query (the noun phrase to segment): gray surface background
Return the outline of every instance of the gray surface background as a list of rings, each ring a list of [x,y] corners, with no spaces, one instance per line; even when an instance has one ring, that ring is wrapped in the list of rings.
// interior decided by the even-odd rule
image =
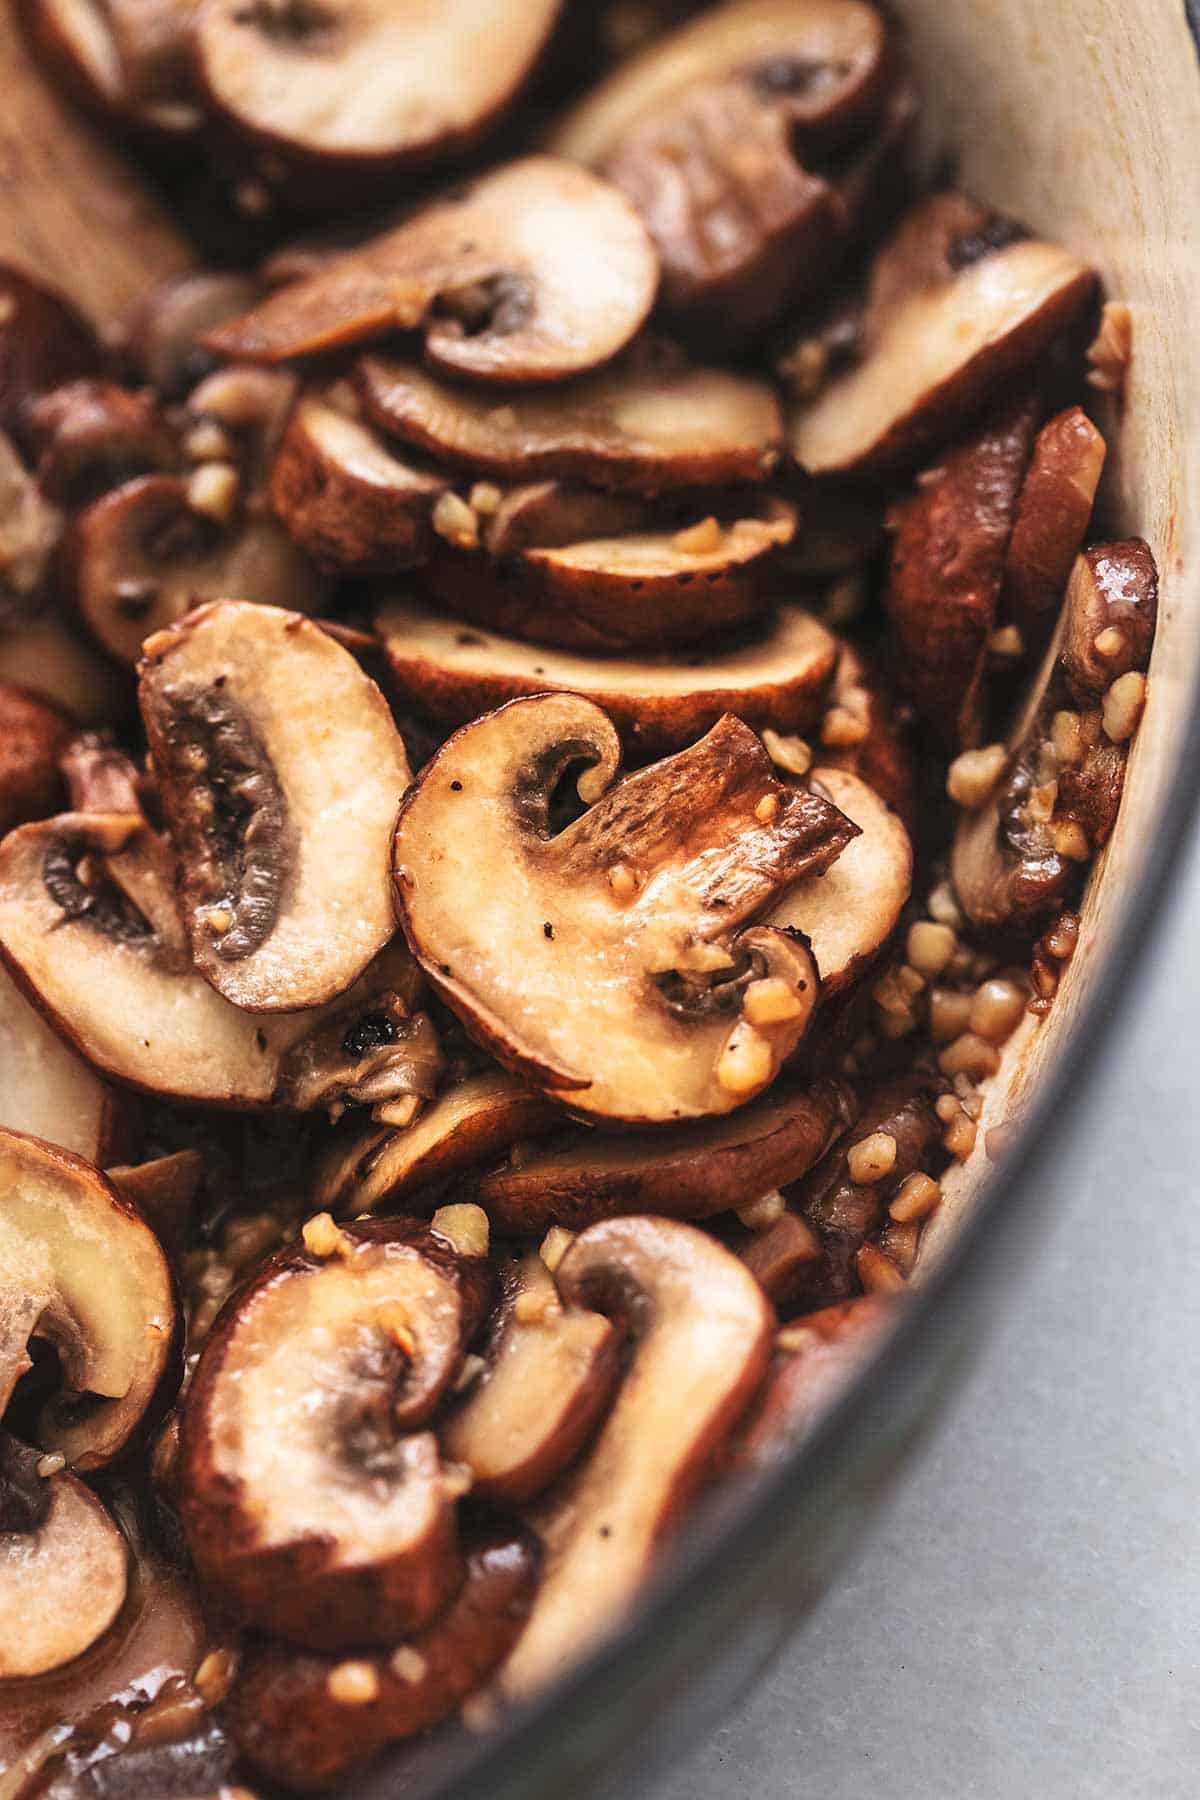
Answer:
[[[1145,960],[1136,1001],[1099,1072],[1069,1166],[1056,1173],[1051,1221],[1007,1315],[922,1462],[844,1579],[744,1709],[660,1789],[655,1800],[1191,1800],[1200,1795],[1200,1055],[1200,845],[1194,845],[1164,929]]]

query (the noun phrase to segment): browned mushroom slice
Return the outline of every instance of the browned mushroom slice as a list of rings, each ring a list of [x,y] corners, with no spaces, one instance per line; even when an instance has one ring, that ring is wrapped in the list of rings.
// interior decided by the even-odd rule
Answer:
[[[844,769],[864,779],[913,832],[916,822],[916,774],[912,743],[903,711],[896,707],[876,668],[869,666],[851,644],[842,643],[830,696],[831,710],[856,723],[850,734],[853,741],[839,745],[822,742],[818,755],[823,766]]]
[[[323,567],[355,573],[385,573],[409,567],[425,559],[430,543],[430,517],[435,500],[448,487],[447,477],[417,468],[392,454],[374,430],[315,395],[302,398],[291,417],[273,466],[270,484],[271,503],[293,538]]]
[[[125,1112],[113,1090],[47,1025],[35,1008],[26,1000],[5,968],[0,964],[0,1064],[6,1072],[0,1091],[0,1126],[24,1131],[103,1166],[126,1146]]]
[[[174,857],[138,818],[68,813],[10,834],[0,847],[0,952],[48,1022],[100,1072],[135,1088],[193,1101],[238,1107],[341,1108],[348,1102],[375,1104],[407,1094],[433,1092],[439,1062],[429,1023],[411,1011],[415,997],[412,960],[397,942],[375,960],[351,990],[328,1008],[273,1015],[252,1014],[223,1000],[192,967],[176,906]]]
[[[249,504],[252,509],[259,503],[258,489],[264,487],[299,393],[299,380],[288,370],[238,363],[216,367],[195,385],[187,397],[187,417],[191,426],[186,440],[189,451],[198,462],[227,455],[236,464],[251,495]],[[209,450],[205,441],[224,442],[229,449]]]
[[[1106,454],[1105,440],[1077,405],[1057,414],[1039,432],[1021,489],[1007,551],[1000,615],[1004,622],[1015,624],[1021,634],[1023,651],[1030,656],[1039,655],[1052,629],[1072,567],[1088,525]]]
[[[553,1223],[576,1230],[608,1217],[640,1211],[684,1219],[702,1219],[745,1204],[748,1199],[799,1179],[823,1153],[841,1119],[845,1095],[835,1083],[820,1082],[804,1092],[772,1092],[729,1119],[640,1133],[576,1133],[569,1140],[533,1149],[470,1182],[470,1191],[499,1231],[527,1235],[543,1231]]]
[[[241,132],[280,151],[290,151],[361,177],[373,169],[417,163],[464,148],[479,136],[516,95],[542,49],[559,11],[559,0],[444,0],[436,7],[371,0],[356,7],[340,2],[313,9],[297,2],[282,13],[266,5],[248,9],[234,0],[205,0],[193,31],[198,74],[209,101]]]
[[[415,1193],[433,1191],[452,1176],[497,1157],[525,1136],[536,1136],[557,1121],[558,1115],[545,1099],[503,1071],[489,1070],[462,1080],[442,1094],[410,1124],[400,1129],[354,1123],[342,1128],[320,1164],[313,1188],[315,1204],[356,1215],[376,1210]]]
[[[77,1156],[20,1133],[0,1130],[0,1191],[6,1196],[0,1227],[3,1331],[0,1335],[0,1405],[7,1406],[20,1377],[31,1367],[28,1345],[35,1337],[54,1346],[62,1371],[62,1389],[41,1412],[38,1441],[82,1471],[102,1467],[126,1446],[169,1374],[174,1354],[175,1311],[170,1273],[160,1244],[144,1221],[103,1176]]]
[[[467,468],[508,479],[546,476],[653,494],[667,488],[762,480],[776,459],[783,429],[777,396],[765,382],[717,368],[692,366],[663,345],[634,351],[616,367],[556,391],[507,395],[503,403],[434,378],[418,365],[366,355],[357,373],[366,406],[379,425],[422,450]]]
[[[36,1473],[40,1453],[7,1436],[0,1441],[0,1678],[43,1676],[76,1660],[110,1629],[125,1601],[129,1575],[129,1553],[124,1537],[100,1501],[82,1482],[63,1472],[45,1481]]]
[[[82,724],[109,725],[127,720],[134,709],[132,684],[127,671],[119,668],[76,631],[54,609],[32,619],[21,617],[0,621],[0,655],[7,680],[72,713]],[[0,612],[3,608],[4,590],[0,582]]]
[[[112,37],[130,101],[155,121],[183,129],[200,124],[200,109],[195,89],[188,31],[197,8],[195,0],[102,0],[102,6]]]
[[[447,1002],[502,1063],[578,1114],[647,1123],[727,1112],[767,1086],[806,1029],[818,996],[814,965],[803,945],[780,932],[743,928],[800,875],[828,867],[858,831],[822,798],[783,787],[755,734],[728,716],[694,747],[616,782],[620,742],[605,714],[584,699],[563,694],[515,701],[453,736],[428,764],[400,810],[394,849],[398,904],[412,949]],[[581,769],[575,788],[589,809],[564,829],[554,830],[552,807],[570,771]]]
[[[0,837],[17,825],[54,811],[63,794],[57,759],[71,735],[72,725],[65,713],[26,690],[7,681],[0,681]]]
[[[657,256],[637,215],[619,191],[581,168],[543,156],[509,164],[458,193],[424,207],[394,230],[273,295],[244,318],[207,334],[207,345],[222,355],[270,363],[360,343],[400,330],[424,332],[426,358],[434,368],[488,382],[556,381],[606,363],[630,341],[650,310],[657,284]]]
[[[0,429],[0,620],[22,625],[37,612],[62,528],[60,510],[50,505],[7,434]],[[10,673],[10,663],[6,655],[5,670]],[[0,286],[0,305],[4,297]]]
[[[392,1644],[432,1621],[463,1578],[455,1539],[455,1488],[442,1469],[435,1436],[423,1427],[459,1367],[462,1343],[479,1319],[448,1243],[412,1222],[391,1220],[339,1229],[329,1221],[324,1257],[303,1248],[282,1252],[229,1301],[207,1341],[183,1407],[179,1473],[180,1509],[192,1554],[205,1580],[241,1617],[303,1646],[327,1648]]]
[[[684,747],[729,711],[757,731],[769,726],[782,733],[805,733],[819,715],[837,658],[837,640],[815,617],[797,607],[781,607],[761,637],[737,647],[688,656],[682,665],[678,656],[609,659],[538,649],[477,627],[466,628],[413,601],[390,599],[376,620],[395,687],[403,702],[441,727],[452,728],[523,695],[559,689],[584,695],[600,705],[620,732],[624,746],[641,760]]]
[[[163,475],[142,477],[107,493],[75,518],[68,545],[69,589],[84,624],[104,649],[125,663],[136,663],[146,637],[175,623],[198,601],[228,596],[299,610],[317,610],[324,590],[314,568],[278,522],[268,517],[221,521],[191,505],[188,481]]]
[[[1035,402],[1022,398],[998,419],[921,476],[914,495],[893,508],[888,521],[894,537],[886,602],[901,680],[924,724],[952,751],[979,738],[980,685],[989,643],[996,623],[1007,550],[1035,431]]]
[[[117,1164],[105,1170],[106,1177],[148,1222],[170,1256],[179,1258],[184,1252],[195,1205],[204,1180],[204,1157],[201,1151],[190,1148],[134,1164]]]
[[[473,1492],[504,1503],[523,1503],[542,1491],[575,1460],[605,1411],[619,1376],[620,1331],[608,1317],[575,1304],[561,1305],[553,1278],[540,1256],[532,1253],[509,1271],[483,1368],[460,1407],[441,1428],[444,1453],[471,1470]]]
[[[902,821],[865,781],[847,770],[820,766],[811,771],[810,784],[859,827],[860,835],[849,844],[832,868],[819,879],[801,880],[765,916],[765,923],[803,933],[807,937],[820,974],[823,997],[840,991],[868,968],[895,929],[911,891],[913,858],[911,841]],[[765,1187],[783,1185],[776,1180]]]
[[[550,1496],[533,1521],[545,1545],[546,1565],[529,1624],[500,1674],[500,1686],[512,1698],[526,1698],[554,1679],[624,1617],[650,1569],[665,1533],[691,1501],[759,1384],[769,1357],[773,1315],[759,1288],[737,1258],[701,1231],[678,1222],[637,1216],[594,1225],[574,1242],[555,1271],[563,1304],[606,1311],[625,1325],[633,1341],[632,1360],[609,1416],[585,1461]]]
[[[140,670],[139,698],[158,781],[161,805],[178,854],[184,915],[195,966],[227,1000],[252,1010],[276,1013],[320,1005],[345,992],[394,933],[388,852],[397,805],[411,778],[404,746],[383,698],[352,656],[315,624],[293,613],[229,601],[196,609],[175,627],[148,640]]]
[[[143,8],[134,0],[22,0],[22,21],[38,56],[64,91],[102,124],[122,134],[132,131],[149,143],[191,137],[202,123],[200,108],[195,103],[181,62],[183,9],[149,3]],[[167,34],[176,40],[158,55],[147,42],[147,34],[135,14],[156,12],[158,37]],[[146,48],[142,56],[129,59],[136,34]],[[118,37],[118,13],[124,16]]]
[[[767,1466],[794,1448],[831,1408],[878,1345],[895,1316],[894,1302],[881,1296],[865,1296],[801,1316],[787,1327],[788,1348],[778,1353],[765,1390],[735,1449],[736,1466],[756,1469]]]
[[[257,286],[250,277],[233,271],[188,270],[157,285],[122,326],[122,348],[141,376],[167,401],[178,401],[212,368],[212,356],[200,346],[205,333],[251,309],[257,299]]]
[[[365,1680],[374,1697],[340,1695],[336,1660],[269,1648],[255,1652],[242,1668],[226,1709],[229,1728],[244,1758],[259,1773],[300,1791],[323,1787],[377,1755],[386,1744],[415,1736],[449,1717],[507,1655],[522,1630],[533,1600],[540,1560],[534,1540],[526,1533],[512,1527],[495,1529],[466,1548],[464,1585],[439,1620],[386,1655],[355,1661],[371,1671]]]
[[[1074,563],[1066,593],[1066,628],[1062,648],[1063,666],[1074,697],[1080,701],[1096,698],[1124,673],[1147,668],[1157,619],[1158,577],[1153,555],[1145,541],[1135,539],[1090,546]]]
[[[752,622],[763,614],[767,601],[759,579],[764,562],[794,535],[797,517],[787,501],[772,497],[722,519],[704,516],[679,528],[649,529],[548,547],[534,546],[510,557],[440,548],[420,578],[459,615],[488,624],[505,633],[561,648],[601,654],[686,646]]]
[[[1077,316],[1095,289],[1095,272],[1069,251],[1032,237],[1006,217],[989,212],[964,195],[947,191],[919,203],[882,247],[874,263],[856,365],[824,387],[811,404],[796,411],[792,446],[798,463],[812,475],[863,470],[915,459],[935,445],[950,441],[970,410],[1030,365],[1052,339]]]
[[[37,476],[43,492],[55,503],[69,507],[83,506],[108,489],[146,473],[174,470],[179,460],[178,438],[150,395],[135,392],[106,381],[87,379],[70,383],[46,393],[28,409],[27,435],[38,452]]]
[[[0,431],[21,430],[28,406],[41,395],[62,384],[98,373],[103,362],[99,344],[90,326],[66,299],[11,265],[0,263]]]

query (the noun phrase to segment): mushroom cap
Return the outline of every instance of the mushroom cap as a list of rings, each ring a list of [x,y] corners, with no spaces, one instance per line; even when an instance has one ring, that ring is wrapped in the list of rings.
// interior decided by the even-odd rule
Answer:
[[[192,31],[198,77],[207,99],[238,131],[284,151],[365,174],[373,163],[402,168],[462,149],[481,135],[518,92],[545,44],[561,7],[558,0],[441,0],[433,8],[416,0],[327,0],[320,6],[297,6],[286,14],[248,10],[236,0],[203,0]]]
[[[83,505],[124,481],[149,472],[175,470],[180,458],[178,436],[152,396],[92,377],[67,383],[41,396],[27,411],[27,438],[36,449],[38,481],[43,492],[52,502],[70,507]]]
[[[0,680],[0,836],[23,822],[56,810],[63,789],[57,761],[71,734],[73,724],[66,713],[44,699],[11,682]]]
[[[111,1162],[122,1140],[122,1111],[115,1093],[93,1068],[52,1030],[0,962],[0,1061],[7,1074],[0,1091],[0,1126],[22,1131],[66,1149],[101,1167]]]
[[[616,731],[600,709],[575,695],[556,694],[514,701],[453,735],[425,768],[401,808],[394,844],[397,902],[410,946],[444,999],[503,1064],[578,1114],[651,1123],[729,1111],[767,1084],[803,1033],[817,995],[812,963],[803,947],[783,934],[742,930],[787,885],[834,860],[856,832],[827,801],[781,786],[755,734],[728,716],[694,747],[613,784],[620,757]],[[750,1036],[755,1081],[722,1084],[716,1070],[731,1043],[738,1063],[749,1028],[740,1011],[743,988],[762,974],[780,980],[792,998],[787,1021]],[[593,805],[564,830],[552,830],[550,804],[568,771],[583,764],[577,791]],[[481,866],[493,872],[482,892],[476,874]]]
[[[402,701],[441,727],[455,728],[513,698],[560,689],[591,698],[609,715],[627,749],[642,760],[683,748],[729,711],[757,731],[767,726],[784,733],[804,733],[820,714],[838,655],[837,639],[813,615],[798,607],[781,606],[761,636],[732,648],[723,647],[687,656],[603,657],[532,647],[479,626],[465,627],[411,599],[390,598],[377,616],[376,627],[387,655],[391,681]]]
[[[75,1661],[111,1628],[125,1601],[130,1574],[127,1542],[99,1499],[80,1481],[64,1472],[45,1482],[48,1505],[44,1518],[32,1529],[0,1531],[0,1679],[41,1677]]]
[[[92,327],[65,297],[10,264],[0,263],[0,430],[10,432],[22,429],[27,407],[41,395],[67,382],[99,373],[103,357]]]
[[[272,295],[246,316],[208,333],[205,343],[220,355],[272,363],[354,345],[397,331],[423,331],[426,360],[437,370],[488,383],[557,381],[588,370],[613,358],[639,330],[655,298],[658,260],[644,227],[620,191],[572,163],[532,156],[490,172],[468,187],[416,210],[404,223]]]
[[[798,1337],[801,1330],[806,1334],[799,1348],[778,1355],[760,1399],[739,1438],[734,1455],[738,1468],[762,1469],[795,1448],[829,1410],[879,1344],[897,1314],[893,1296],[868,1295],[805,1314],[789,1323],[789,1334]]]
[[[1106,454],[1105,439],[1077,405],[1056,414],[1039,430],[1021,488],[1007,549],[999,615],[1002,621],[1014,623],[1021,633],[1026,657],[1038,656],[1053,626],[1071,571],[1088,525]]]

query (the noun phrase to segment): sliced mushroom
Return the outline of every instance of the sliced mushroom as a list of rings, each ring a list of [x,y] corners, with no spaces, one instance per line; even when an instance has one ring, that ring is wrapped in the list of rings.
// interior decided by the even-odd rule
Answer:
[[[1062,648],[1063,665],[1074,698],[1085,702],[1102,694],[1113,681],[1129,671],[1145,669],[1149,662],[1158,609],[1158,575],[1153,555],[1145,541],[1134,539],[1090,546],[1074,563],[1066,593],[1066,628]],[[1112,640],[1101,635],[1108,630],[1118,634]]]
[[[314,1202],[319,1206],[359,1215],[388,1206],[405,1197],[437,1189],[453,1176],[497,1157],[525,1136],[536,1136],[557,1122],[557,1111],[541,1096],[503,1071],[491,1069],[460,1081],[438,1097],[413,1123],[399,1129],[350,1122],[331,1143],[314,1181]]]
[[[312,565],[278,522],[265,516],[224,523],[192,506],[186,480],[161,474],[132,481],[103,496],[75,518],[68,545],[68,587],[80,617],[102,648],[123,662],[136,663],[147,637],[174,624],[197,602],[228,596],[302,611],[319,609],[323,586]]]
[[[63,792],[57,759],[71,735],[72,723],[62,711],[22,688],[7,681],[0,681],[0,836],[20,824],[54,811]]]
[[[777,1356],[767,1386],[737,1445],[734,1459],[739,1468],[757,1469],[769,1466],[797,1446],[826,1414],[874,1352],[895,1317],[894,1301],[874,1294],[836,1304],[798,1318],[787,1328],[792,1347]]]
[[[141,811],[143,780],[129,755],[117,746],[110,732],[83,732],[75,735],[60,756],[59,765],[69,790],[70,810],[77,812],[108,814],[122,813],[135,814]]]
[[[135,1164],[117,1164],[105,1170],[106,1177],[151,1226],[159,1240],[173,1257],[181,1256],[186,1248],[188,1230],[204,1178],[204,1155],[197,1149],[186,1149]]]
[[[1106,442],[1078,405],[1057,414],[1039,431],[1020,493],[1006,557],[999,616],[1019,629],[1026,656],[1039,655],[1053,627],[1071,569],[1087,528],[1106,455]]]
[[[348,1101],[374,1104],[409,1093],[432,1091],[439,1063],[428,1022],[412,1014],[414,966],[401,945],[391,945],[332,1007],[286,1014],[255,1015],[224,1001],[192,967],[176,906],[173,856],[143,821],[128,816],[67,814],[11,833],[0,848],[0,953],[53,1028],[101,1073],[134,1088],[202,1103],[251,1108],[275,1105],[294,1110],[324,1106],[338,1112]]]
[[[257,299],[257,285],[250,277],[233,271],[188,270],[157,285],[129,318],[122,330],[122,349],[142,377],[167,401],[181,401],[192,387],[212,370],[214,360],[201,344],[205,333],[251,309]]]
[[[533,1498],[574,1462],[606,1410],[619,1377],[620,1331],[608,1317],[580,1306],[560,1303],[553,1277],[540,1256],[532,1253],[510,1269],[482,1372],[440,1432],[444,1453],[471,1470],[473,1492],[498,1502],[516,1504]]]
[[[129,1576],[129,1557],[126,1541],[99,1499],[81,1482],[65,1472],[43,1481],[36,1472],[40,1454],[7,1436],[0,1441],[0,1679],[39,1677],[76,1660],[110,1629],[125,1600]]]
[[[653,494],[668,488],[762,480],[776,461],[783,430],[778,400],[766,382],[717,368],[692,366],[668,345],[639,345],[615,367],[561,389],[506,396],[503,403],[436,379],[417,364],[366,355],[359,364],[358,379],[367,409],[380,426],[418,448],[454,464],[505,479],[547,477],[584,481],[600,487]]]
[[[7,434],[0,429],[0,622],[23,625],[40,610],[51,562],[62,532],[62,519],[59,510],[49,503]],[[0,285],[0,305],[3,301],[3,289]]]
[[[819,1082],[804,1092],[773,1091],[731,1118],[672,1129],[624,1133],[576,1132],[569,1140],[534,1148],[470,1182],[469,1190],[501,1232],[530,1236],[555,1223],[575,1230],[609,1217],[641,1211],[669,1218],[701,1219],[744,1205],[749,1198],[797,1180],[822,1156],[833,1132],[842,1122],[846,1095],[836,1083]]]
[[[1022,397],[986,428],[921,476],[914,495],[893,508],[888,523],[894,535],[886,602],[900,679],[924,725],[951,751],[979,740],[981,705],[980,689],[988,647],[997,618],[1007,551],[1035,432],[1035,402]]]
[[[261,505],[259,491],[265,486],[300,390],[298,378],[289,371],[236,363],[215,368],[196,384],[187,397],[188,445],[191,452],[208,437],[223,438],[251,496],[250,508]]]
[[[0,263],[0,431],[20,433],[29,405],[40,396],[61,384],[99,373],[103,357],[92,328],[67,299],[11,265]]]
[[[559,0],[443,0],[437,7],[373,0],[356,8],[342,3],[311,7],[295,0],[283,10],[264,4],[247,8],[234,0],[208,0],[198,11],[193,37],[199,79],[209,102],[240,132],[274,150],[340,168],[355,179],[463,150],[483,133],[518,93],[544,46],[559,10]]]
[[[174,121],[182,130],[192,122],[199,123],[199,110],[188,33],[196,10],[196,0],[102,0],[102,9],[109,28],[131,102],[161,124]]]
[[[532,1520],[545,1546],[546,1565],[529,1623],[500,1674],[500,1687],[511,1698],[527,1698],[554,1679],[624,1617],[653,1563],[665,1534],[694,1496],[766,1372],[774,1315],[757,1285],[736,1257],[710,1237],[690,1226],[663,1219],[632,1217],[596,1224],[576,1239],[557,1268],[556,1283],[563,1303],[607,1312],[623,1324],[633,1340],[632,1359],[611,1412],[585,1461],[553,1493]]]
[[[818,757],[824,768],[838,767],[858,776],[874,790],[913,832],[916,827],[916,775],[912,742],[904,712],[894,704],[876,666],[870,666],[850,643],[842,642],[830,696],[830,709],[856,722],[863,735],[841,746],[822,742]]]
[[[119,668],[69,626],[57,611],[48,611],[33,619],[20,618],[0,625],[0,651],[6,679],[63,708],[84,724],[109,725],[126,719],[133,710],[133,693],[127,670]]]
[[[618,536],[599,536],[556,547],[531,547],[514,556],[493,557],[482,551],[439,549],[420,579],[456,613],[510,635],[561,648],[604,654],[687,646],[761,618],[768,601],[759,578],[763,564],[778,547],[790,541],[797,525],[794,510],[783,499],[773,497],[728,509],[723,519],[697,508],[681,528],[651,529]]]
[[[27,1001],[6,969],[0,964],[0,1063],[6,1074],[0,1089],[0,1127],[24,1131],[103,1166],[126,1148],[128,1136],[128,1108],[122,1105],[113,1089],[46,1024],[37,1010]]]
[[[508,1654],[525,1623],[536,1587],[539,1558],[533,1538],[519,1529],[498,1527],[466,1548],[464,1584],[445,1612],[425,1630],[385,1655],[364,1659],[373,1698],[340,1699],[333,1660],[269,1648],[256,1651],[244,1665],[226,1710],[230,1729],[244,1758],[260,1774],[301,1791],[325,1786],[374,1757],[388,1743],[415,1736],[447,1718]]]
[[[782,733],[805,733],[818,717],[837,661],[837,640],[818,620],[798,607],[781,607],[762,637],[738,647],[680,657],[665,656],[636,661],[541,650],[477,627],[465,628],[414,601],[390,598],[376,620],[395,688],[403,703],[442,728],[454,728],[514,698],[550,690],[571,691],[593,700],[610,716],[627,750],[641,760],[683,748],[729,711],[757,731],[769,726]]]
[[[86,378],[49,391],[29,407],[26,435],[37,451],[37,476],[42,491],[51,501],[66,507],[83,506],[109,489],[143,474],[176,469],[179,459],[178,437],[147,392],[135,392],[107,381]]]
[[[819,765],[808,778],[812,789],[825,797],[860,830],[830,870],[818,878],[801,880],[764,917],[765,924],[799,932],[807,938],[820,975],[824,998],[851,984],[874,960],[895,929],[912,890],[913,847],[902,820],[866,782],[847,770]],[[784,1185],[775,1180],[764,1187]]]
[[[650,1123],[727,1112],[766,1087],[803,1034],[818,998],[812,960],[802,945],[781,932],[742,929],[784,886],[834,861],[857,831],[827,801],[782,787],[754,733],[728,716],[694,747],[613,784],[620,758],[616,732],[600,709],[572,695],[550,695],[515,701],[454,735],[427,766],[401,808],[394,849],[398,904],[411,947],[446,1001],[503,1064],[580,1115]],[[564,829],[554,830],[551,806],[569,770],[584,766],[576,788],[590,808]],[[475,871],[493,872],[481,890]]]
[[[856,365],[824,387],[811,404],[796,411],[792,448],[799,464],[812,475],[863,471],[908,462],[951,440],[969,413],[983,399],[1002,392],[1081,311],[1095,289],[1095,272],[1069,251],[1029,236],[1022,227],[957,192],[943,192],[919,203],[881,248],[873,266]]]
[[[291,535],[320,566],[357,574],[387,573],[413,566],[426,558],[431,540],[431,515],[436,498],[449,486],[447,477],[423,470],[391,454],[375,430],[313,394],[302,399],[293,413],[273,466],[270,485],[271,503]]]
[[[0,1412],[9,1404],[19,1379],[32,1366],[27,1345],[36,1338],[52,1345],[59,1355],[63,1386],[43,1409],[38,1422],[39,1443],[81,1471],[105,1466],[127,1445],[170,1375],[176,1348],[171,1276],[160,1244],[144,1221],[103,1176],[77,1156],[19,1132],[1,1131],[0,1136],[0,1188],[5,1198],[0,1227],[3,1331],[0,1337]]]
[[[330,1229],[334,1240],[324,1260],[304,1248],[282,1252],[229,1301],[207,1341],[183,1407],[179,1471],[180,1508],[191,1551],[204,1578],[242,1618],[304,1647],[332,1649],[393,1644],[436,1618],[462,1580],[455,1526],[455,1489],[441,1467],[436,1438],[424,1426],[458,1370],[463,1345],[479,1322],[478,1295],[446,1241],[411,1221],[389,1220]]]
[[[164,813],[179,857],[183,912],[195,966],[227,1000],[251,1010],[277,1013],[321,1005],[347,990],[395,932],[388,858],[397,805],[411,778],[404,746],[382,696],[351,655],[317,626],[293,612],[219,601],[191,612],[176,627],[147,640],[140,669],[139,696]]]
[[[164,145],[193,137],[203,120],[187,81],[184,28],[186,7],[138,0],[26,0],[21,9],[23,23],[37,54],[60,87],[103,126],[122,135],[133,134],[143,148],[161,151]],[[149,44],[141,15],[154,14],[157,48]]]
[[[274,294],[244,318],[210,332],[205,341],[217,354],[272,363],[369,341],[398,330],[423,332],[426,359],[437,370],[489,382],[549,381],[584,372],[614,357],[636,333],[653,303],[658,273],[656,255],[644,228],[626,199],[613,187],[572,164],[533,156],[484,176],[471,186],[415,212],[404,224]]]

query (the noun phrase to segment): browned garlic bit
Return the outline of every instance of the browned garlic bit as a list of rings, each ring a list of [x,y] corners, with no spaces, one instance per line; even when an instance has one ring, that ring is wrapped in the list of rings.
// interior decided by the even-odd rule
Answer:
[[[484,1733],[627,1616],[703,1489],[786,1456],[878,1349],[954,1223],[963,1190],[1020,1128],[1009,1084],[1089,937],[1087,894],[1153,694],[1158,570],[1145,542],[1100,540],[1091,516],[1110,444],[1135,354],[1130,306],[1104,301],[1086,262],[962,191],[927,191],[917,171],[918,86],[898,19],[874,0],[620,0],[592,10],[543,0],[203,0],[23,0],[20,15],[46,69],[165,186],[176,212],[235,267],[181,265],[95,332],[65,297],[0,266],[0,1757],[3,1793],[230,1799],[356,1782],[377,1755],[444,1724]]]

